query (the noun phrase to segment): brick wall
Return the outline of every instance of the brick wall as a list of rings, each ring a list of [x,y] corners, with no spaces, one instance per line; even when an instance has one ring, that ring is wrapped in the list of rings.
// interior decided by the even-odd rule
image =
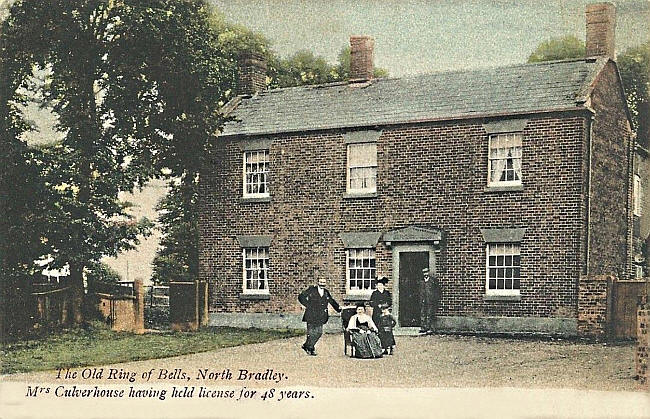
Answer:
[[[385,128],[377,143],[378,173],[377,198],[345,200],[346,166],[346,148],[342,133],[332,132],[273,136],[270,148],[271,174],[271,202],[243,202],[241,198],[241,148],[236,140],[221,140],[213,164],[202,176],[202,205],[200,255],[200,277],[211,282],[211,311],[254,312],[301,312],[296,296],[309,283],[312,270],[316,267],[330,279],[329,288],[339,300],[345,295],[345,250],[337,234],[352,231],[384,231],[409,225],[427,226],[444,230],[447,239],[438,266],[443,293],[440,310],[443,315],[561,317],[576,317],[578,279],[584,257],[580,239],[584,222],[583,174],[585,117],[565,115],[531,117],[524,133],[523,191],[485,192],[487,173],[487,135],[480,121],[435,123]],[[480,229],[523,227],[527,228],[521,248],[522,261],[521,301],[485,301],[485,245]],[[241,300],[242,276],[242,256],[236,235],[273,235],[271,246],[270,299],[265,301]],[[392,278],[392,254],[381,241],[377,248],[378,274]]]
[[[606,337],[608,333],[608,323],[610,312],[609,308],[608,293],[611,292],[611,284],[616,278],[608,276],[582,276],[579,281],[578,302],[578,333],[582,336],[599,338]]]
[[[112,320],[111,329],[117,331],[128,331],[138,333],[144,333],[144,298],[142,281],[136,280],[134,283],[134,295],[132,296],[95,293],[98,298],[97,307],[100,313],[107,319]]]
[[[615,65],[610,61],[601,73],[593,92],[591,105],[596,114],[593,124],[592,153],[592,194],[590,218],[591,222],[590,258],[589,271],[590,275],[614,275],[621,279],[628,279],[632,274],[632,202],[631,133],[624,106],[621,87],[617,80]]]
[[[364,199],[344,199],[346,188],[346,147],[342,131],[287,134],[270,136],[270,202],[248,202],[241,199],[242,148],[237,139],[220,139],[212,164],[202,173],[201,198],[200,278],[211,283],[210,307],[213,312],[299,313],[302,309],[295,296],[310,283],[315,267],[329,279],[329,288],[339,300],[345,296],[345,250],[339,236],[340,232],[390,230],[411,225],[442,229],[447,238],[436,265],[443,292],[439,314],[446,316],[484,316],[578,318],[579,276],[584,273],[588,254],[590,275],[615,275],[625,279],[631,271],[632,225],[631,199],[630,134],[614,64],[608,63],[596,84],[590,105],[596,112],[593,125],[591,187],[584,181],[589,177],[588,116],[583,113],[564,113],[529,116],[523,139],[523,191],[486,192],[488,139],[481,120],[453,121],[386,127],[377,141],[377,197]],[[519,301],[489,301],[485,299],[485,246],[480,228],[527,228],[521,247],[521,297]],[[236,235],[272,235],[269,300],[242,300],[242,255]],[[388,287],[392,290],[392,251],[381,242],[377,246],[377,273],[391,279]],[[599,301],[588,296],[599,287],[586,284],[582,308]]]
[[[649,347],[650,339],[649,327],[650,321],[650,305],[648,302],[648,297],[644,297],[642,301],[638,306],[637,313],[637,348],[635,360],[636,372],[638,378],[641,384],[648,386],[649,384],[648,378],[649,372],[650,351]]]

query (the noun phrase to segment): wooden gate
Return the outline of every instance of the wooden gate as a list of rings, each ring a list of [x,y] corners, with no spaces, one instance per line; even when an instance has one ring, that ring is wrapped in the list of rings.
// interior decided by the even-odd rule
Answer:
[[[612,317],[610,320],[610,325],[613,338],[618,339],[635,339],[637,328],[637,304],[640,296],[649,295],[650,285],[650,277],[645,280],[625,280],[613,281],[612,285]]]
[[[188,331],[189,330],[196,330],[200,327],[208,324],[208,288],[207,281],[169,282],[169,317],[172,330]]]

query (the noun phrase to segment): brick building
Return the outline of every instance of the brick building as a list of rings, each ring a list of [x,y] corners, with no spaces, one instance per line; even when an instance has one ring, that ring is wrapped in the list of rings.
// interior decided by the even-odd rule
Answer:
[[[396,78],[372,79],[373,39],[363,36],[351,37],[351,80],[347,83],[258,91],[266,67],[259,57],[241,61],[246,64],[243,93],[225,109],[232,118],[218,138],[212,164],[201,174],[200,279],[210,281],[211,324],[271,326],[298,326],[302,309],[295,297],[318,276],[325,276],[334,297],[348,303],[369,298],[375,276],[387,276],[394,301],[393,313],[402,327],[419,326],[418,282],[426,265],[438,276],[443,292],[437,329],[453,331],[529,332],[577,334],[580,276],[610,274],[627,278],[632,274],[632,165],[634,145],[621,81],[614,58],[614,9],[609,3],[587,6],[587,58]]]

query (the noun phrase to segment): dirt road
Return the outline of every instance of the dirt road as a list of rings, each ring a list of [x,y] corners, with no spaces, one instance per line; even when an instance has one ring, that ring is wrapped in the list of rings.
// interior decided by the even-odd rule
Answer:
[[[170,379],[175,368],[181,370],[191,384],[227,384],[219,374],[228,369],[233,376],[229,383],[236,384],[242,369],[252,374],[265,372],[270,369],[281,378],[273,385],[284,386],[306,385],[318,387],[484,387],[559,388],[625,391],[640,391],[634,376],[634,348],[632,344],[615,346],[567,341],[519,340],[514,339],[439,335],[418,337],[397,336],[397,354],[374,360],[358,360],[344,356],[342,334],[324,335],[317,347],[318,357],[307,356],[300,348],[302,337],[224,349],[216,351],[170,358],[126,363],[107,367],[139,374],[154,369],[153,381],[159,378],[161,369],[169,373],[158,381],[173,382],[177,377]],[[3,377],[9,381],[54,381],[55,374],[51,371]],[[250,386],[266,386],[270,381],[246,380]],[[214,379],[199,378],[199,372],[207,369]],[[96,382],[106,383],[105,376]],[[82,380],[87,385],[94,380]]]

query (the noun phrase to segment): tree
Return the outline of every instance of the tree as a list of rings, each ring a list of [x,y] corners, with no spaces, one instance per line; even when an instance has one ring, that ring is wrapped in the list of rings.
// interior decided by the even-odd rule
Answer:
[[[86,0],[71,2],[63,0],[22,0],[13,5],[0,33],[3,93],[0,109],[3,124],[13,127],[14,142],[27,128],[18,105],[25,100],[21,89],[40,95],[58,118],[57,129],[65,135],[60,143],[43,150],[40,160],[44,184],[53,197],[54,209],[47,212],[47,227],[41,230],[42,240],[51,247],[57,265],[69,264],[76,300],[74,317],[77,322],[81,320],[80,300],[83,295],[83,269],[106,256],[114,256],[122,250],[133,248],[139,236],[147,234],[151,226],[148,220],[135,221],[128,216],[125,204],[118,199],[119,191],[131,191],[165,168],[184,183],[191,184],[205,156],[206,143],[221,123],[217,111],[224,95],[223,59],[208,23],[207,8],[203,2],[162,0],[138,1]],[[46,83],[37,86],[28,82],[34,68],[46,74]]]
[[[153,274],[152,279],[155,284],[167,284],[170,280],[177,281],[192,281],[198,279],[198,212],[197,208],[198,192],[198,184],[192,184],[193,188],[190,194],[193,198],[189,206],[181,197],[188,192],[182,191],[182,184],[172,182],[170,189],[166,196],[161,199],[156,208],[160,214],[158,221],[164,227],[164,231],[159,248],[153,262]]]
[[[586,51],[584,42],[572,35],[568,35],[563,37],[550,39],[539,44],[535,50],[531,54],[528,59],[528,63],[576,58],[585,57]]]

